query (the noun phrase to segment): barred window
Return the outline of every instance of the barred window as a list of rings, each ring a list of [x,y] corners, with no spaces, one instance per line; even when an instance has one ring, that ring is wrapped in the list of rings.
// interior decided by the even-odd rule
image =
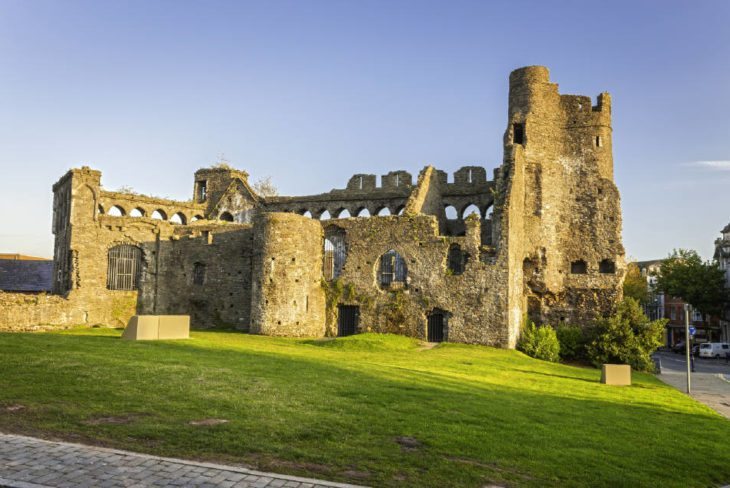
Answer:
[[[395,250],[389,250],[381,256],[380,260],[379,277],[380,285],[384,287],[389,287],[395,284],[404,284],[407,276],[407,269],[405,261]]]
[[[202,285],[205,283],[206,273],[206,266],[204,263],[196,262],[193,266],[193,276],[192,280],[194,285]]]
[[[324,244],[324,251],[323,272],[325,280],[332,280],[338,278],[342,273],[346,258],[346,254],[345,237],[341,232],[329,233],[325,239]]]
[[[138,289],[139,283],[139,279],[142,266],[142,254],[141,249],[133,245],[123,244],[110,248],[108,254],[107,288],[111,290],[134,290]]]

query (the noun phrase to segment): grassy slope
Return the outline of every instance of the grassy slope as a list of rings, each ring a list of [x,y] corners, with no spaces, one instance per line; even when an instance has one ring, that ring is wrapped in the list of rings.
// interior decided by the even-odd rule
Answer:
[[[196,332],[188,342],[125,342],[118,340],[118,330],[80,329],[64,333],[0,334],[0,431],[26,433],[87,442],[164,455],[243,463],[261,469],[383,486],[480,486],[490,482],[524,486],[711,486],[730,481],[730,422],[650,376],[634,374],[634,386],[625,388],[599,385],[599,371],[535,361],[520,352],[446,343],[432,350],[421,350],[414,340],[393,336],[362,335],[328,342],[273,338],[221,332]],[[206,418],[226,418],[230,423],[209,427],[190,426],[188,421]],[[395,441],[400,436],[415,437],[422,445],[409,451]],[[21,403],[27,408],[11,412],[3,407]],[[103,417],[117,417],[127,423],[105,423]]]

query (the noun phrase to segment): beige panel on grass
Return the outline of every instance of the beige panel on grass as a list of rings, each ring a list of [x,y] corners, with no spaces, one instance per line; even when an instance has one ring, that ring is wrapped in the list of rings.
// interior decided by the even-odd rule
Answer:
[[[603,364],[602,367],[601,383],[609,385],[626,386],[631,386],[631,368],[629,365],[613,364]]]
[[[150,315],[135,315],[130,320],[122,335],[122,339],[131,340],[185,339],[189,338],[189,331],[190,317],[186,315],[168,315],[164,316]]]

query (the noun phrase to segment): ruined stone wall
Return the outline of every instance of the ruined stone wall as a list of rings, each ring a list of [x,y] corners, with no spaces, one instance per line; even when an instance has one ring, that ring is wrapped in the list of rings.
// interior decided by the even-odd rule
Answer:
[[[619,195],[613,180],[613,164],[611,148],[610,98],[607,93],[600,95],[594,107],[589,97],[559,94],[557,85],[550,82],[548,70],[543,67],[529,67],[514,71],[510,76],[509,121],[505,137],[505,164],[517,166],[524,169],[523,210],[521,219],[512,219],[509,224],[523,227],[526,307],[532,319],[542,322],[569,322],[584,324],[600,313],[609,313],[620,293],[624,270]],[[586,274],[574,272],[573,263],[586,262]],[[521,146],[521,151],[510,153],[512,146]]]
[[[325,333],[325,296],[321,284],[323,256],[323,237],[320,223],[299,215],[283,213],[266,213],[257,217],[254,228],[252,305],[251,316],[251,333],[304,337],[322,337]]]
[[[447,316],[447,341],[508,346],[509,334],[505,326],[508,295],[507,290],[508,275],[505,258],[501,256],[491,263],[482,262],[480,258],[481,249],[480,222],[478,218],[467,219],[467,234],[461,237],[439,236],[437,219],[433,216],[417,215],[400,217],[375,217],[368,219],[343,219],[325,222],[325,234],[335,230],[345,236],[347,256],[342,274],[337,280],[326,284],[328,291],[328,334],[335,335],[337,330],[337,305],[356,305],[360,307],[360,331],[370,331],[402,334],[426,340],[427,315],[436,310],[443,310]],[[405,286],[383,288],[379,282],[379,266],[382,255],[392,248],[404,258],[407,268],[407,280]],[[463,273],[457,274],[448,269],[449,247],[457,244],[466,256]]]
[[[157,278],[143,283],[143,290],[149,290],[149,295],[155,298],[140,303],[143,313],[168,314],[185,314],[191,316],[191,326],[198,328],[231,326],[248,331],[250,320],[251,290],[251,269],[253,234],[252,227],[233,224],[218,224],[202,222],[194,226],[178,226],[169,238],[156,244],[156,257],[151,263]]]

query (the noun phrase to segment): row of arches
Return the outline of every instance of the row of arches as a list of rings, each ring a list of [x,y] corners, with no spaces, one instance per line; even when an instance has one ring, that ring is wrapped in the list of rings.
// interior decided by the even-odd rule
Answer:
[[[302,215],[309,218],[313,218],[321,220],[326,220],[335,218],[337,219],[355,217],[365,218],[373,216],[381,216],[402,215],[404,210],[404,206],[400,206],[393,210],[385,205],[371,213],[370,208],[362,207],[352,212],[345,207],[331,213],[326,209],[314,212],[304,209],[299,212]]]
[[[482,210],[476,204],[470,204],[464,205],[459,211],[454,205],[444,204],[444,211],[448,220],[464,219],[470,215],[475,214],[480,218],[487,219],[491,218],[493,209],[491,205]]]
[[[124,217],[126,216],[138,218],[149,218],[155,220],[169,221],[170,223],[184,225],[188,224],[188,218],[186,216],[183,212],[177,212],[168,218],[168,215],[166,211],[162,209],[156,209],[148,214],[146,210],[140,207],[136,207],[128,212],[120,205],[114,205],[105,212],[103,206],[99,205],[99,214],[115,217]],[[203,215],[195,214],[189,220],[191,222],[203,219]]]

